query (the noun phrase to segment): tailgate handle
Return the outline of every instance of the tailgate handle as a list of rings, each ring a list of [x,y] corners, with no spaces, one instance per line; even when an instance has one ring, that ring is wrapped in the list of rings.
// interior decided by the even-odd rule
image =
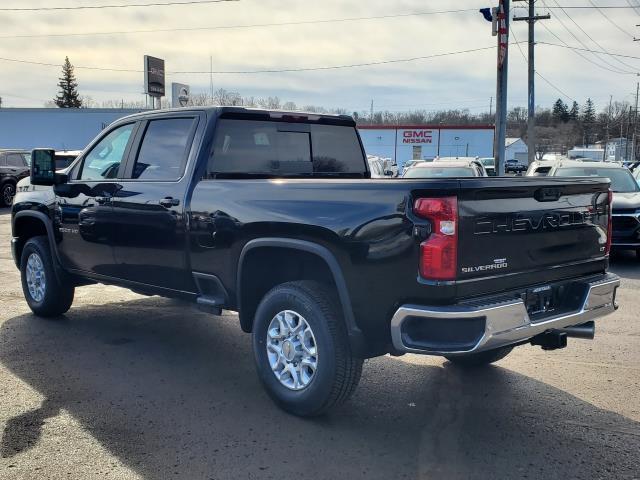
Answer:
[[[556,201],[560,198],[561,194],[560,189],[556,188],[541,188],[536,191],[534,195],[535,199],[541,202],[547,202]]]

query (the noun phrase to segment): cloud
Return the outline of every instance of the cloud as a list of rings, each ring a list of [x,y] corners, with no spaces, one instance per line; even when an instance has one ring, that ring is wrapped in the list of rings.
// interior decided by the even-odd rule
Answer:
[[[314,24],[182,32],[11,39],[0,39],[0,56],[61,64],[67,54],[75,65],[141,69],[144,53],[165,58],[167,71],[208,71],[210,56],[215,70],[244,70],[313,67],[415,57],[495,45],[489,25],[477,11],[461,13]],[[214,85],[256,96],[278,95],[282,100],[367,111],[372,98],[376,105],[406,105],[394,109],[411,109],[411,105],[439,105],[433,108],[483,108],[495,94],[495,51],[486,51],[412,62],[339,70],[269,74],[214,74]],[[420,1],[416,0],[351,2],[332,0],[313,2],[294,0],[242,0],[236,3],[183,6],[0,14],[3,30],[0,35],[40,34],[236,25],[400,14],[404,13],[482,7],[485,2]],[[601,108],[611,95],[621,100],[634,90],[634,76],[611,73],[587,62],[570,50],[540,44],[537,48],[537,70],[579,103],[590,95]],[[55,95],[60,68],[0,62],[0,93],[6,106],[38,106]],[[77,68],[76,72],[81,93],[90,95],[94,100],[142,99],[142,73],[101,72]],[[607,50],[635,55],[635,44],[595,11],[571,9],[568,13]],[[510,63],[510,105],[526,105],[526,64],[516,47],[512,45]],[[571,45],[579,44],[558,22],[559,16],[589,48],[598,48],[555,8],[545,25]],[[191,84],[194,92],[209,90],[209,74],[170,75],[168,80]],[[632,33],[638,20],[633,10],[607,10],[607,15]],[[544,82],[537,81],[537,98],[540,105],[550,105],[560,94]],[[55,5],[97,4],[105,0],[56,0]],[[519,40],[526,38],[526,24],[515,22],[512,26]],[[538,24],[538,40],[559,43]],[[52,5],[54,1],[34,0],[28,6]],[[562,5],[582,5],[576,0],[563,0]],[[623,60],[639,69],[640,61]],[[602,59],[583,53],[600,65]]]

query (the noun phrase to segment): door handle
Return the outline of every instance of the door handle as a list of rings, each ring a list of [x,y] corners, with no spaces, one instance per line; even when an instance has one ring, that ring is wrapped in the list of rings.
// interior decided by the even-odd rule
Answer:
[[[180,203],[179,199],[178,199],[171,197],[166,197],[159,201],[160,205],[164,207],[169,208],[173,206],[178,206]]]

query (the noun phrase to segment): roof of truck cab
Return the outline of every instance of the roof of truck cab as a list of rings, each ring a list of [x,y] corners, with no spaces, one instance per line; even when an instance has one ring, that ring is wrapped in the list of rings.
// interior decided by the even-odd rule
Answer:
[[[123,117],[117,120],[118,123],[123,120],[144,118],[175,113],[182,114],[187,114],[191,112],[205,112],[208,116],[217,117],[222,117],[263,120],[278,120],[307,121],[323,123],[336,123],[347,124],[350,126],[356,126],[355,120],[349,115],[342,115],[307,112],[280,110],[274,110],[232,106],[211,106],[197,107],[186,107],[145,111]]]

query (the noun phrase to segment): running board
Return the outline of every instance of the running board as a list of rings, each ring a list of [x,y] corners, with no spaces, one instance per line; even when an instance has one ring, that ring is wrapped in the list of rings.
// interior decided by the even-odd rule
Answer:
[[[214,275],[195,272],[193,274],[195,282],[200,293],[196,300],[198,307],[202,310],[217,315],[221,315],[223,307],[227,304],[228,295],[221,281]]]

